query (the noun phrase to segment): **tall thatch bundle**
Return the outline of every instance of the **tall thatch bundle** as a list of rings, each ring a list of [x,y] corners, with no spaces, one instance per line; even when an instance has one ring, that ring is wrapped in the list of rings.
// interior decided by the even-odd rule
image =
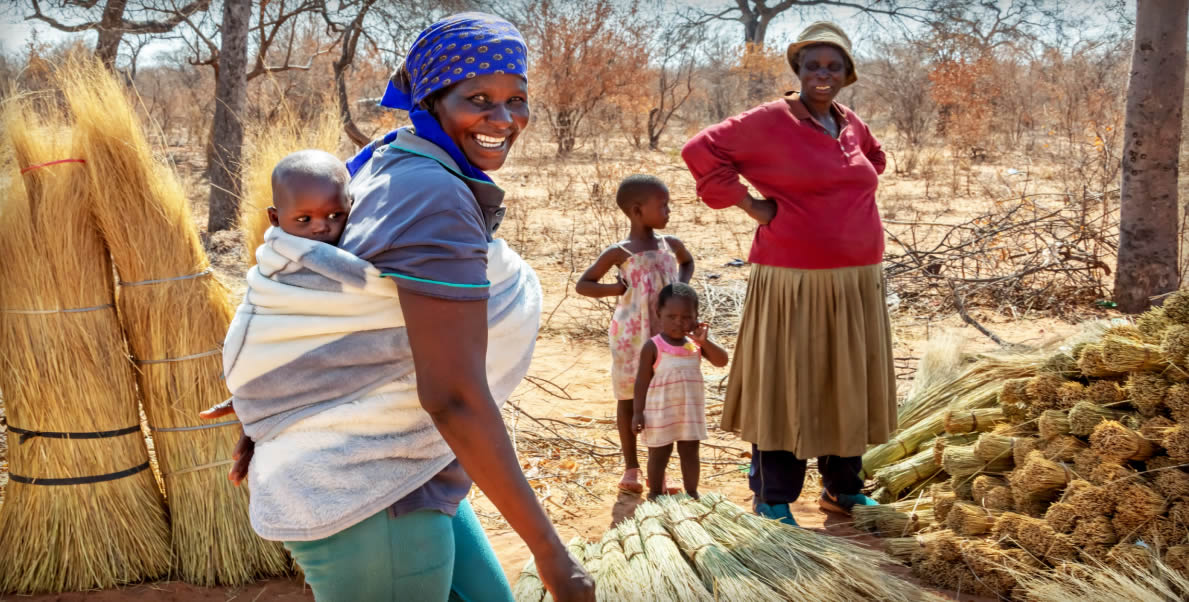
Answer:
[[[1029,454],[1025,463],[1010,474],[1008,478],[1013,490],[1017,490],[1032,497],[1040,496],[1063,488],[1071,479],[1070,471],[1065,466],[1051,461],[1044,457],[1041,452],[1034,451]]]
[[[1004,458],[1012,458],[1014,465],[1013,449],[1017,438],[1013,436],[992,432],[981,434],[974,445],[973,452],[975,457],[985,462],[989,462]]]
[[[1068,416],[1068,412],[1060,410],[1045,410],[1040,416],[1037,421],[1040,436],[1044,439],[1051,439],[1061,435],[1065,435],[1070,433],[1071,427]]]
[[[708,602],[714,599],[704,587],[698,587],[699,577],[682,554],[681,550],[666,530],[664,520],[664,511],[657,503],[647,502],[637,507],[634,517],[639,537],[642,541],[644,553],[652,571],[664,575],[673,590],[680,594],[679,600],[692,600],[696,602]]]
[[[688,507],[675,498],[667,496],[661,499],[661,505],[665,512],[666,526],[685,554],[695,566],[707,589],[715,593],[716,598],[731,600],[781,600],[780,596],[762,581],[725,547],[717,542],[696,519]]]
[[[1097,424],[1090,437],[1091,446],[1098,455],[1106,461],[1111,461],[1120,463],[1131,460],[1145,460],[1153,456],[1156,452],[1156,446],[1137,432],[1116,421],[1108,420]]]
[[[898,495],[915,484],[931,478],[938,473],[940,469],[937,464],[932,449],[927,449],[899,462],[883,467],[876,471],[874,477],[879,486],[886,488],[894,495]]]
[[[0,201],[0,381],[8,427],[8,480],[0,513],[0,591],[20,594],[103,588],[167,574],[170,564],[168,524],[161,494],[150,469],[149,456],[140,424],[134,376],[114,307],[110,262],[89,213],[89,199],[78,193],[88,188],[86,168],[78,162],[51,163],[76,158],[69,146],[69,132],[55,115],[38,115],[27,101],[9,99],[3,115],[4,132],[12,146],[12,161],[26,173],[3,173],[6,191]]]
[[[200,420],[198,413],[228,398],[222,378],[221,345],[235,307],[224,285],[214,277],[191,220],[190,208],[173,172],[156,162],[120,83],[96,62],[85,62],[65,69],[59,81],[76,123],[75,153],[86,157],[94,215],[111,253],[121,285],[117,299],[123,330],[139,367],[139,384],[170,506],[177,573],[184,581],[204,585],[244,583],[261,575],[284,573],[288,566],[281,544],[260,539],[252,532],[247,519],[248,490],[233,486],[225,476],[239,431],[232,420],[214,424]]]
[[[1131,373],[1126,382],[1126,389],[1129,395],[1128,399],[1141,415],[1149,418],[1157,415],[1164,406],[1164,399],[1171,385],[1160,374],[1141,372]]]
[[[942,467],[950,476],[962,477],[981,472],[1004,472],[1011,469],[1014,463],[1011,457],[1003,456],[988,462],[977,457],[974,451],[974,445],[968,446],[947,446],[943,453]]]
[[[1109,333],[1103,337],[1102,355],[1107,368],[1117,372],[1126,372],[1156,370],[1168,367],[1168,363],[1161,351],[1160,346],[1147,343],[1132,337]],[[1137,329],[1136,334],[1140,335]]]
[[[243,242],[244,258],[249,264],[255,264],[255,250],[263,241],[263,236],[269,225],[267,208],[272,205],[271,174],[274,167],[285,156],[296,151],[306,149],[317,149],[332,153],[336,153],[342,126],[337,110],[328,100],[313,120],[304,120],[283,100],[279,110],[281,118],[276,122],[249,133],[251,152],[247,153],[243,171],[244,192],[240,207],[239,224]]]
[[[1090,435],[1098,424],[1106,420],[1118,420],[1124,416],[1123,412],[1093,403],[1084,401],[1078,403],[1069,411],[1068,418],[1070,428],[1069,432],[1075,435],[1085,437]]]

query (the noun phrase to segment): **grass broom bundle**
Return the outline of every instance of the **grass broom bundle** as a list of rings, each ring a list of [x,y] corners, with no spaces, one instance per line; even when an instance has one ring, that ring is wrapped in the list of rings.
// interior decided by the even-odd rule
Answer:
[[[0,513],[0,591],[21,594],[95,589],[164,576],[170,567],[168,523],[161,494],[149,466],[149,456],[140,424],[134,374],[112,302],[114,293],[109,260],[89,214],[88,199],[78,194],[86,185],[86,172],[78,162],[50,163],[74,158],[59,117],[38,115],[26,100],[8,99],[1,119],[11,152],[0,202],[0,386],[7,423],[7,481]],[[88,433],[92,438],[66,438],[65,433]],[[22,178],[14,168],[26,170]],[[94,482],[76,481],[90,476]]]
[[[1189,474],[1177,467],[1166,467],[1155,472],[1151,475],[1154,486],[1166,497],[1172,499],[1189,499]],[[1151,462],[1147,465],[1151,470]],[[1189,521],[1185,521],[1188,526]]]
[[[700,578],[683,555],[680,548],[666,529],[663,520],[664,510],[656,502],[646,502],[637,507],[634,516],[639,534],[651,570],[664,575],[670,587],[680,595],[677,600],[692,600],[702,602],[709,602],[715,599],[703,585]]]
[[[980,472],[998,473],[1010,470],[1015,463],[1010,457],[1002,457],[988,462],[976,457],[973,444],[966,446],[949,446],[943,451],[942,469],[953,477],[964,477]]]
[[[976,442],[980,434],[976,432],[969,432],[965,433],[954,434],[937,437],[930,446],[933,452],[935,462],[940,465],[945,447],[952,445],[962,446],[972,444]]]
[[[1014,466],[1014,458],[1012,453],[1017,437],[992,432],[982,433],[974,444],[973,451],[975,457],[984,462],[991,462],[1006,458],[1011,458]]]
[[[248,522],[248,490],[232,485],[225,476],[240,430],[232,420],[214,424],[200,419],[197,413],[225,400],[229,395],[222,379],[221,345],[235,308],[226,287],[214,277],[191,220],[190,208],[174,174],[156,161],[119,82],[96,61],[84,61],[63,69],[58,80],[76,124],[74,153],[86,157],[95,217],[122,283],[117,299],[123,329],[138,366],[139,385],[170,507],[176,572],[182,580],[204,586],[245,583],[260,576],[285,573],[289,567],[282,545],[256,537]]]
[[[1128,376],[1125,387],[1128,393],[1128,399],[1141,416],[1150,418],[1156,416],[1164,406],[1164,399],[1171,385],[1160,374],[1137,372]]]
[[[271,173],[273,169],[282,158],[298,150],[317,149],[336,154],[342,125],[337,109],[327,101],[317,112],[314,119],[301,119],[286,100],[282,100],[277,112],[281,115],[278,121],[269,123],[250,132],[248,142],[252,152],[247,153],[242,172],[244,192],[240,207],[238,223],[243,242],[244,260],[250,265],[255,265],[255,251],[263,242],[264,233],[270,226],[266,208],[272,205]]]
[[[899,561],[907,563],[912,559],[914,555],[919,554],[923,546],[917,536],[910,537],[894,537],[883,539],[883,549],[886,554]]]
[[[1075,405],[1068,413],[1069,430],[1071,434],[1084,437],[1090,435],[1098,424],[1107,420],[1118,420],[1126,413],[1089,402],[1083,401]]]
[[[1002,408],[998,407],[965,410],[950,410],[946,412],[944,419],[944,426],[946,433],[953,434],[987,432],[992,430],[1005,420]]]
[[[1177,291],[1165,298],[1162,307],[1168,320],[1174,324],[1189,325],[1189,291],[1183,289]]]
[[[1186,367],[1189,356],[1189,326],[1183,325],[1174,325],[1165,330],[1162,338],[1160,342],[1160,348],[1161,352],[1170,363],[1183,367]]]
[[[1028,456],[1025,463],[1009,474],[1008,478],[1012,489],[1030,497],[1036,498],[1061,489],[1072,479],[1069,470],[1064,466],[1045,458],[1041,452],[1033,451]]]
[[[1029,411],[1030,407],[1026,390],[1028,378],[1019,378],[1006,381],[1001,388],[998,394],[998,405],[1003,410],[1005,420],[1014,425],[1018,425],[1030,420]]]
[[[1070,433],[1071,426],[1068,416],[1068,412],[1060,410],[1044,410],[1037,420],[1038,429],[1042,439],[1051,439],[1060,435],[1066,435]]]
[[[645,553],[644,542],[640,534],[637,522],[631,517],[620,522],[617,529],[628,566],[629,580],[639,592],[642,600],[676,600],[689,599],[700,600],[705,598],[705,590],[696,580],[673,583],[663,571],[656,570],[650,562],[649,556]]]
[[[1046,458],[1059,462],[1072,462],[1090,447],[1083,440],[1071,435],[1057,435],[1049,439],[1043,440],[1041,449]]]
[[[666,527],[682,550],[697,569],[705,587],[719,599],[732,600],[781,600],[780,596],[768,585],[762,577],[749,569],[725,547],[716,541],[698,521],[697,515],[678,499],[667,495],[659,502],[664,511]]]
[[[1084,376],[1088,378],[1098,378],[1119,376],[1122,373],[1109,368],[1106,363],[1103,352],[1103,347],[1101,344],[1091,343],[1082,348],[1078,360],[1078,365],[1079,369]]]
[[[991,530],[1001,512],[990,510],[968,502],[957,502],[950,510],[947,515],[946,524],[954,533],[965,536],[975,536],[987,533]]]
[[[1121,463],[1132,460],[1145,460],[1153,456],[1156,451],[1156,446],[1137,432],[1116,421],[1110,420],[1097,424],[1090,437],[1090,446],[1104,461]]]
[[[1058,533],[1072,533],[1079,520],[1078,512],[1076,507],[1068,503],[1062,502],[1055,502],[1048,507],[1043,519]]]
[[[1001,511],[1013,510],[1014,505],[1010,487],[1005,479],[989,475],[977,475],[972,482],[972,501],[976,504],[990,510]]]
[[[915,485],[930,478],[938,473],[939,468],[935,461],[932,449],[928,449],[899,462],[881,468],[875,472],[874,478],[878,485],[887,489],[895,496]]]
[[[1153,307],[1139,316],[1135,322],[1136,328],[1140,331],[1141,335],[1146,342],[1159,344],[1165,336],[1167,331],[1172,325],[1162,307]]]
[[[1169,457],[1178,462],[1189,462],[1189,425],[1179,424],[1166,430],[1161,440],[1161,444],[1167,451]]]
[[[643,597],[638,584],[631,581],[632,573],[628,564],[624,550],[620,542],[620,535],[617,529],[611,529],[606,532],[598,544],[601,553],[599,576],[596,585],[597,600],[616,601],[642,601],[648,599]]]
[[[1170,414],[1175,421],[1183,425],[1189,425],[1189,385],[1183,384],[1177,384],[1170,387],[1165,397],[1165,404],[1168,409]]]
[[[1158,345],[1148,344],[1134,338],[1108,333],[1102,338],[1102,354],[1104,362],[1107,368],[1116,372],[1133,372],[1164,369],[1169,365]]]
[[[931,597],[917,586],[879,570],[869,570],[889,561],[886,556],[841,539],[789,526],[755,516],[714,493],[707,493],[697,502],[687,502],[716,540],[727,546],[736,557],[754,573],[760,575],[776,588],[781,595],[790,600],[807,600],[812,599],[858,601],[876,599],[903,602],[926,599]]]

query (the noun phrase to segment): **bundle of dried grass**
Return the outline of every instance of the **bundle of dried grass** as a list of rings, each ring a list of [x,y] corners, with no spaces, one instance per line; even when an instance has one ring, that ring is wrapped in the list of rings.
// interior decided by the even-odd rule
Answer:
[[[1168,456],[1176,461],[1183,462],[1189,462],[1189,425],[1183,424],[1179,424],[1166,430],[1161,440],[1161,444],[1167,451]]]
[[[1078,453],[1073,460],[1074,472],[1081,477],[1088,478],[1093,471],[1102,461],[1100,457],[1091,449],[1088,448]]]
[[[965,536],[975,536],[984,534],[989,532],[1002,512],[981,507],[975,504],[966,502],[956,502],[947,514],[946,524],[954,533]]]
[[[320,149],[334,154],[337,150],[342,124],[336,107],[328,101],[317,112],[316,119],[303,119],[283,99],[275,112],[280,115],[279,119],[249,132],[250,153],[246,153],[247,158],[243,167],[244,192],[240,207],[239,226],[244,244],[244,260],[251,265],[255,265],[255,250],[263,241],[263,236],[269,225],[267,208],[272,205],[271,173],[276,164],[288,154],[305,149]]]
[[[956,477],[968,476],[980,472],[996,473],[1010,470],[1014,464],[1011,458],[1003,457],[989,461],[985,461],[976,456],[973,445],[967,446],[951,446],[946,448],[943,453],[942,468],[949,474]]]
[[[1089,401],[1101,405],[1112,405],[1127,400],[1127,392],[1117,381],[1111,380],[1099,380],[1091,383],[1087,391],[1087,397]]]
[[[1109,493],[1107,488],[1096,485],[1081,479],[1070,481],[1063,494],[1062,501],[1072,506],[1076,515],[1080,518],[1086,519],[1098,516],[1106,516],[1114,512],[1114,499]]]
[[[766,584],[763,578],[750,570],[725,547],[716,541],[697,520],[697,516],[684,504],[673,496],[661,498],[660,504],[663,509],[666,526],[686,556],[696,567],[704,585],[719,598],[729,600],[781,600],[780,596]]]
[[[975,477],[972,483],[972,498],[975,503],[990,510],[1001,511],[1013,510],[1014,506],[1010,487],[1005,479],[989,475],[980,475]]]
[[[931,526],[935,521],[935,513],[931,507],[922,507],[911,513],[905,512],[890,513],[876,517],[876,530],[882,537],[895,536],[903,536],[918,532]]]
[[[979,433],[972,432],[955,434],[937,437],[934,441],[931,447],[935,462],[940,465],[945,447],[951,445],[961,446],[968,445],[975,443],[979,437]]]
[[[998,395],[998,402],[1004,413],[1004,417],[1009,423],[1017,425],[1030,420],[1028,398],[1026,387],[1028,382],[1027,378],[1011,379],[1004,383]]]
[[[923,546],[917,535],[912,537],[894,537],[883,539],[883,549],[885,553],[899,561],[906,563],[910,561],[914,555],[919,554]]]
[[[1149,418],[1141,422],[1137,430],[1144,438],[1150,441],[1157,442],[1161,441],[1169,429],[1174,427],[1177,424],[1169,418],[1161,415]]]
[[[1034,572],[1038,564],[1020,550],[1001,549],[985,541],[976,540],[965,542],[962,547],[962,561],[975,577],[979,586],[985,590],[985,594],[999,598],[1009,597],[1018,585],[1017,572]]]
[[[620,542],[620,535],[617,529],[611,529],[606,532],[598,544],[600,552],[600,561],[597,585],[597,592],[600,598],[608,600],[626,600],[641,599],[640,586],[631,580],[632,574],[623,548]]]
[[[1084,376],[1090,378],[1098,378],[1118,376],[1120,372],[1110,369],[1107,365],[1103,353],[1103,348],[1101,344],[1096,344],[1092,343],[1087,345],[1081,349],[1081,353],[1078,357],[1078,365],[1079,369]]]
[[[77,162],[49,163],[77,158],[68,146],[69,134],[56,116],[39,116],[25,99],[9,99],[3,114],[3,131],[12,145],[11,161],[26,173],[21,178],[14,169],[1,175],[4,190],[0,203],[0,388],[8,427],[7,478],[0,515],[0,592],[23,594],[103,588],[165,575],[170,566],[168,525],[161,495],[153,476],[139,418],[134,377],[113,305],[111,266],[88,211],[90,199],[79,194],[88,188],[85,167]],[[96,438],[67,438],[69,433],[87,433]]]
[[[1016,545],[1016,541],[1018,537],[1018,530],[1021,522],[1030,517],[1014,512],[1004,512],[997,517],[995,523],[992,528],[991,535],[998,543]]]
[[[952,434],[986,432],[992,430],[1005,420],[1002,408],[998,407],[967,410],[950,410],[946,412],[944,419],[944,428],[947,433]]]
[[[1083,548],[1102,548],[1114,545],[1118,540],[1110,519],[1102,515],[1079,519],[1071,535],[1071,539],[1076,546]]]
[[[1080,402],[1084,402],[1087,398],[1088,392],[1086,386],[1077,381],[1067,381],[1062,383],[1057,392],[1058,400],[1058,409],[1069,409]]]
[[[1083,452],[1089,448],[1087,444],[1077,437],[1070,435],[1058,435],[1042,442],[1042,450],[1045,457],[1054,461],[1061,462],[1072,462]]]
[[[634,516],[639,538],[642,540],[644,552],[651,571],[664,575],[670,588],[680,596],[674,599],[707,602],[714,599],[710,592],[700,585],[702,582],[664,526],[664,511],[661,506],[653,502],[646,502],[637,507]],[[624,548],[631,549],[632,545]]]
[[[1128,568],[1132,567],[1147,571],[1155,559],[1151,548],[1145,545],[1140,545],[1129,543],[1120,543],[1113,546],[1107,556],[1107,565],[1115,569]]]
[[[1102,339],[1102,354],[1104,362],[1107,368],[1116,372],[1128,372],[1158,370],[1168,367],[1168,363],[1158,345],[1149,344],[1135,338],[1109,333]]]
[[[1064,351],[1059,351],[1046,358],[1040,368],[1040,371],[1052,373],[1065,379],[1072,378],[1076,378],[1080,376],[1080,371],[1077,365],[1077,360],[1072,353]]]
[[[517,602],[540,602],[548,595],[535,565],[535,559],[530,557],[520,573],[512,588],[513,599]],[[581,538],[576,537],[571,540],[567,546],[569,550],[579,562],[583,561],[585,546]]]
[[[1028,517],[1019,520],[1017,527],[1017,543],[1024,549],[1033,554],[1036,558],[1052,565],[1062,562],[1074,561],[1077,557],[1077,551],[1069,536],[1056,532],[1046,521]]]
[[[1093,470],[1089,476],[1089,481],[1096,485],[1103,486],[1110,486],[1127,482],[1137,478],[1137,473],[1132,469],[1117,462],[1111,461],[1103,461]]]
[[[1013,465],[1020,466],[1026,462],[1027,457],[1030,452],[1040,449],[1042,441],[1037,437],[1021,437],[1016,440],[1012,450]]]
[[[1100,422],[1108,420],[1118,420],[1126,413],[1096,404],[1084,401],[1078,403],[1069,411],[1068,420],[1071,434],[1082,436],[1089,436]]]
[[[1165,404],[1168,409],[1170,414],[1175,421],[1183,425],[1189,425],[1189,385],[1183,384],[1177,384],[1170,387],[1165,397]]]
[[[1040,415],[1037,422],[1040,435],[1042,439],[1051,439],[1060,435],[1068,435],[1071,431],[1071,426],[1067,411],[1057,410],[1045,410]]]
[[[1073,533],[1074,527],[1078,524],[1079,516],[1076,507],[1071,504],[1063,502],[1055,502],[1049,506],[1045,514],[1044,519],[1057,533]]]
[[[1154,455],[1157,448],[1152,442],[1147,440],[1139,433],[1125,426],[1117,421],[1109,420],[1097,424],[1090,437],[1090,443],[1092,448],[1104,461],[1121,463],[1131,460],[1146,460]]]
[[[1189,356],[1189,326],[1181,325],[1174,325],[1164,331],[1160,344],[1161,353],[1172,363],[1184,367]]]
[[[1013,490],[1035,498],[1063,488],[1072,479],[1069,470],[1065,466],[1046,459],[1039,451],[1033,451],[1028,456],[1025,463],[1010,474],[1008,478]]]
[[[139,384],[169,502],[177,572],[182,580],[204,586],[245,583],[263,575],[286,573],[288,565],[282,545],[256,537],[248,523],[248,490],[231,485],[225,475],[240,429],[215,426],[198,418],[199,412],[225,400],[229,394],[222,380],[221,344],[235,309],[227,289],[213,275],[191,220],[190,206],[173,173],[157,162],[119,82],[96,61],[79,62],[61,71],[58,80],[77,125],[73,152],[86,157],[93,214],[106,241],[122,285],[117,299],[123,330],[138,365]]]
[[[1189,474],[1179,468],[1173,467],[1167,467],[1158,470],[1152,474],[1153,485],[1166,497],[1172,499],[1176,499],[1180,498],[1189,499]],[[1149,469],[1151,469],[1151,463],[1149,463]],[[1185,524],[1189,525],[1189,521]]]
[[[951,490],[958,500],[973,501],[973,481],[974,475],[966,475],[964,476],[954,476],[949,479],[948,484]]]
[[[1066,572],[1038,572],[1020,575],[1020,595],[1023,599],[1059,602],[1111,602],[1128,601],[1161,602],[1179,602],[1189,597],[1189,579],[1153,557],[1148,552],[1141,550],[1130,550],[1114,557],[1114,566]]]
[[[1135,326],[1140,332],[1145,341],[1151,343],[1160,343],[1168,329],[1172,326],[1162,307],[1155,307],[1145,312],[1138,317],[1135,322]]]
[[[638,590],[640,600],[681,600],[685,599],[702,600],[706,598],[706,592],[691,572],[685,575],[688,579],[683,581],[679,578],[671,579],[664,571],[658,570],[651,564],[650,558],[645,552],[645,545],[640,533],[637,521],[633,518],[628,518],[620,522],[617,529],[628,566],[629,580]]]
[[[1042,411],[1048,409],[1055,409],[1059,407],[1059,392],[1062,385],[1065,381],[1055,374],[1047,373],[1040,373],[1030,379],[1025,388],[1032,411]]]
[[[1011,458],[1014,464],[1013,448],[1017,438],[1012,436],[991,432],[993,433],[982,433],[974,445],[973,450],[975,457],[984,462],[991,462],[1006,458]]]
[[[1177,291],[1165,298],[1162,307],[1168,320],[1174,324],[1189,325],[1189,291],[1183,289]]]
[[[902,461],[881,468],[875,472],[874,478],[878,485],[887,489],[894,495],[898,495],[911,487],[936,475],[940,469],[934,459],[933,450],[929,449],[918,453]]]
[[[1115,503],[1115,512],[1111,523],[1121,541],[1133,541],[1142,537],[1141,529],[1165,512],[1168,506],[1167,500],[1151,487],[1139,479],[1134,479],[1109,488]]]
[[[1179,545],[1170,547],[1166,552],[1162,560],[1168,567],[1187,579],[1189,579],[1189,545]]]
[[[947,518],[949,511],[958,500],[956,494],[952,491],[936,491],[931,494],[933,502],[933,506],[935,522],[939,523],[944,523]]]
[[[1129,375],[1125,387],[1128,393],[1128,398],[1130,402],[1143,417],[1155,417],[1164,406],[1164,399],[1171,385],[1160,374],[1138,372]]]

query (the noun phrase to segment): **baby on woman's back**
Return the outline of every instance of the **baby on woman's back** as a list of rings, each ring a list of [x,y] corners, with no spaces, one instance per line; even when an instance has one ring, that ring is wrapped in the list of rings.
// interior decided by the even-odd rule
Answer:
[[[344,162],[327,152],[310,149],[297,151],[286,156],[275,166],[271,178],[273,205],[267,209],[270,223],[288,234],[337,246],[343,232],[351,205],[348,184],[350,176]]]

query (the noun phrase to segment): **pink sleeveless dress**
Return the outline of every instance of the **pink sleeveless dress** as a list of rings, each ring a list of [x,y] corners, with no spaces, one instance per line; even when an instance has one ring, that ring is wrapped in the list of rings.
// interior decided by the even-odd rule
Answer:
[[[644,412],[645,427],[640,437],[641,443],[647,447],[661,447],[677,441],[703,440],[707,438],[705,415],[704,384],[700,366],[701,348],[688,338],[683,346],[670,345],[660,334],[651,338],[658,350],[653,377],[648,390]]]
[[[639,352],[645,341],[659,332],[660,322],[657,316],[656,302],[660,291],[663,287],[678,280],[679,271],[676,259],[665,237],[659,237],[658,249],[633,253],[621,244],[616,244],[630,255],[619,267],[621,275],[628,284],[628,289],[619,299],[609,327],[609,340],[613,362],[611,371],[613,391],[616,400],[633,399]]]

